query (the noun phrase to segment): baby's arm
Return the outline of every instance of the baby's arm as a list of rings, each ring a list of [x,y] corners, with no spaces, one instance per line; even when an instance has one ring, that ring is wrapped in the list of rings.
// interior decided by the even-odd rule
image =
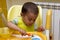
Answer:
[[[25,31],[18,27],[16,27],[18,26],[12,23],[13,22],[8,22],[7,25],[9,28],[19,31],[21,34],[25,35],[27,33]]]

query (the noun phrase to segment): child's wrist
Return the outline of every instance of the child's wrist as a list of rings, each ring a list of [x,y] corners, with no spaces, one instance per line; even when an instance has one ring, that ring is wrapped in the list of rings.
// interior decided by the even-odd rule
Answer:
[[[22,29],[18,29],[18,30],[21,34],[22,30]]]

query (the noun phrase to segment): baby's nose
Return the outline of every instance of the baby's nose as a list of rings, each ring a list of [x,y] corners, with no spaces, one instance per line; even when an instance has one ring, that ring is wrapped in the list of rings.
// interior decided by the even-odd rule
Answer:
[[[35,21],[31,21],[31,24],[35,23],[33,22]]]

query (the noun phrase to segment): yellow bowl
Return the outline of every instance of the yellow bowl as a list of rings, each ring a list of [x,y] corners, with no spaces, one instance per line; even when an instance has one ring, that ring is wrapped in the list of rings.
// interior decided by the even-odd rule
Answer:
[[[47,40],[46,35],[45,35],[41,32],[26,32],[34,35],[37,35],[43,39],[41,40]]]

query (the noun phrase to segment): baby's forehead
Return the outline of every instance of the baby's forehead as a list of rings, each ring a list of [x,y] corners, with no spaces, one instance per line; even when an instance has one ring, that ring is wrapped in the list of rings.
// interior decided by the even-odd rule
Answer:
[[[39,16],[33,13],[27,13],[27,16],[30,17],[37,18],[35,17]]]
[[[36,14],[33,12],[28,12],[25,14],[30,15],[36,15],[34,16],[38,15],[38,13]]]
[[[29,10],[26,12],[31,13],[38,15],[38,12],[34,9],[28,9]]]

